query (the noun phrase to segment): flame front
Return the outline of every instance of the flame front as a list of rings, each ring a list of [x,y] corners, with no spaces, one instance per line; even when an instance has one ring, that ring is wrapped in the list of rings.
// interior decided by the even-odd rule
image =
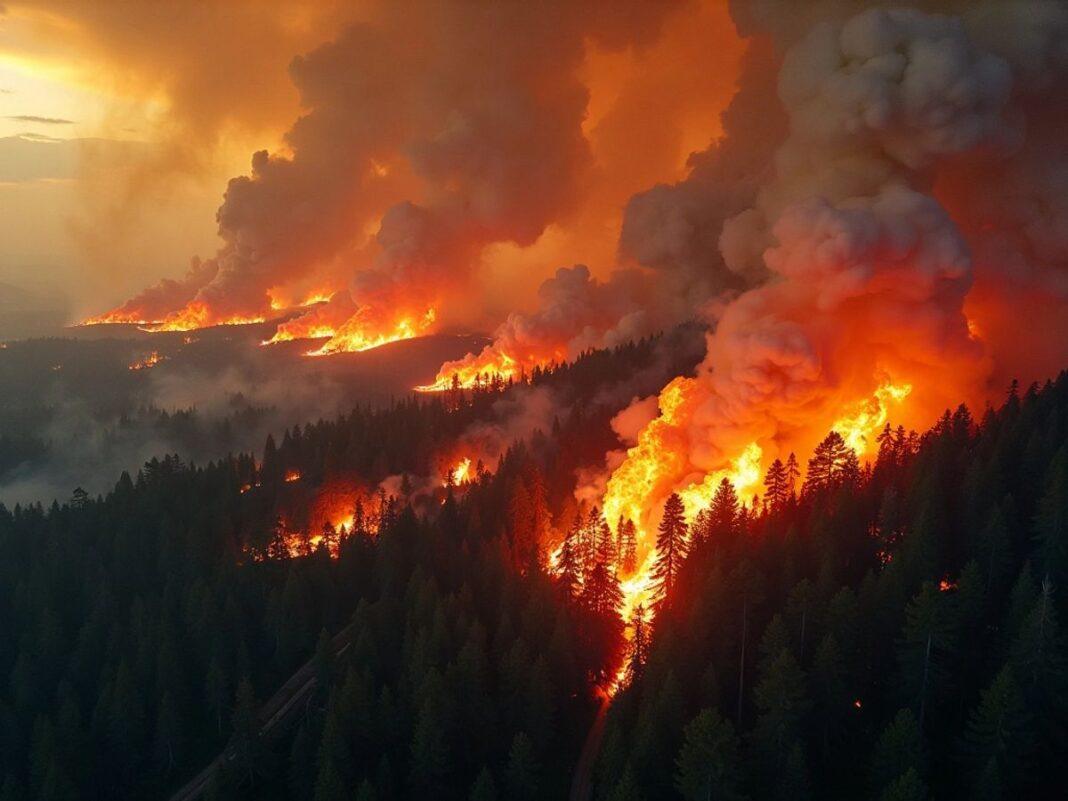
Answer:
[[[128,365],[128,369],[132,371],[139,371],[152,368],[168,358],[160,354],[156,351],[152,351],[150,354]]]
[[[873,395],[857,404],[853,411],[847,413],[834,422],[831,428],[842,436],[847,446],[856,452],[859,457],[867,452],[873,437],[889,420],[889,403],[901,404],[913,390],[911,384],[894,385],[887,380],[874,391]]]
[[[431,307],[421,315],[404,316],[383,327],[378,327],[375,322],[359,312],[348,320],[332,333],[330,339],[319,348],[308,353],[309,356],[322,356],[346,352],[361,352],[394,342],[410,339],[424,335],[436,320],[436,311]]]
[[[513,358],[505,353],[495,351],[489,355],[484,349],[482,355],[444,364],[432,383],[416,387],[419,392],[436,392],[456,388],[470,389],[494,379],[506,382],[521,377],[524,368]],[[540,364],[547,363],[551,360],[546,360]]]
[[[446,486],[458,486],[470,480],[472,463],[470,457],[466,457],[462,459],[449,471],[446,482]]]

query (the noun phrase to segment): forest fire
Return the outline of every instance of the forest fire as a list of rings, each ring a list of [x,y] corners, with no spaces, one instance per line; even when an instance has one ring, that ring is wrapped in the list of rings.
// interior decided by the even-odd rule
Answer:
[[[458,462],[448,471],[445,482],[445,486],[459,486],[471,480],[472,476],[472,461],[470,457],[465,457]]]
[[[421,313],[403,313],[390,319],[377,319],[380,315],[367,307],[362,307],[339,323],[334,323],[314,309],[307,314],[281,324],[274,335],[262,344],[266,345],[299,339],[329,339],[319,347],[304,354],[310,356],[325,356],[339,353],[367,351],[390,343],[414,338],[426,334],[436,320],[436,312],[432,307]],[[329,308],[325,303],[321,308],[325,310]]]
[[[266,318],[260,315],[242,315],[220,316],[213,312],[207,304],[200,302],[192,302],[180,310],[155,319],[139,310],[133,310],[123,307],[84,320],[78,325],[87,326],[125,324],[135,325],[146,332],[184,332],[214,326],[230,326],[256,324],[264,322]]]
[[[168,358],[162,355],[157,351],[152,351],[151,353],[135,361],[128,365],[128,369],[132,371],[139,371],[149,369],[159,364]]]
[[[143,330],[151,332],[182,332],[214,326],[234,326],[256,324],[264,322],[266,318],[260,315],[231,315],[221,316],[216,313],[205,303],[196,301],[156,322],[147,323],[140,326]]]
[[[488,348],[477,357],[472,357],[443,365],[432,383],[415,387],[418,392],[436,392],[459,388],[470,389],[484,385],[496,380],[505,382],[519,378],[522,374],[522,366],[514,359],[503,353],[495,353],[487,355]]]
[[[908,384],[895,385],[887,381],[877,388],[870,398],[860,402],[854,411],[841,417],[832,424],[831,430],[838,432],[843,438],[847,446],[859,456],[866,454],[873,437],[888,421],[890,403],[901,404],[912,391],[912,386]]]
[[[284,475],[284,481],[287,483],[292,483],[301,480],[302,476],[301,472],[297,470],[288,470]]]

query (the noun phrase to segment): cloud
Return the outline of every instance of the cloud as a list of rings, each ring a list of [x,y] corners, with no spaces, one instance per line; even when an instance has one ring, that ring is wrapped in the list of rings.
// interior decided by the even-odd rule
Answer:
[[[37,116],[33,115],[11,115],[6,118],[10,120],[31,123],[62,125],[74,124],[75,121],[67,119]]]

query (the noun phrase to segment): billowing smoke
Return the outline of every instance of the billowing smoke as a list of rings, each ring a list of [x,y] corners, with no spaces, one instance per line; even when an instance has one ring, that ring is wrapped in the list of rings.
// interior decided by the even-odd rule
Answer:
[[[570,268],[561,268],[541,285],[538,292],[539,308],[532,314],[512,313],[496,330],[493,342],[478,353],[444,364],[439,373],[435,384],[423,389],[447,389],[453,380],[464,386],[493,378],[512,379],[527,375],[536,367],[573,360],[585,350],[613,346],[635,339],[651,330],[650,319],[655,312],[646,303],[653,286],[648,276],[637,271],[620,271],[613,274],[610,281],[602,282],[592,277],[587,266],[577,265]]]
[[[650,42],[674,4],[490,4],[423,2],[401,6],[383,3],[333,41],[294,61],[290,70],[305,112],[287,133],[283,152],[254,154],[251,175],[231,179],[217,217],[223,247],[186,281],[161,285],[152,292],[153,300],[170,291],[173,300],[162,323],[170,328],[263,318],[271,312],[272,289],[297,285],[313,290],[340,288],[344,275],[357,275],[350,288],[356,304],[407,316],[464,296],[468,274],[484,245],[497,242],[531,243],[551,224],[572,212],[590,164],[590,149],[581,129],[589,95],[578,75],[588,41],[619,48]],[[128,305],[130,316],[147,317]],[[345,350],[343,340],[328,347]],[[357,335],[367,335],[357,319]]]
[[[455,379],[468,386],[478,375],[512,377],[537,366],[572,358],[585,347],[605,347],[658,331],[697,316],[715,316],[718,305],[767,277],[762,266],[730,265],[721,254],[717,244],[724,221],[751,206],[777,145],[785,135],[785,118],[775,92],[775,76],[779,58],[767,41],[756,40],[751,45],[742,62],[737,91],[721,116],[722,134],[703,151],[690,155],[688,176],[675,184],[658,184],[633,196],[625,206],[618,248],[619,267],[604,281],[589,278],[588,273],[562,269],[539,288],[537,309],[530,313],[512,313],[494,334],[494,343],[478,354],[443,365],[433,387],[445,388]]]
[[[989,398],[994,370],[1017,370],[1002,342],[1021,340],[984,319],[987,304],[1019,325],[1020,309],[995,296],[1009,287],[1017,299],[1033,293],[1047,299],[1040,307],[1061,303],[1065,262],[1057,185],[1063,178],[1063,148],[1054,145],[1063,110],[1065,6],[1040,1],[960,5],[961,16],[933,14],[909,8],[855,10],[865,3],[736,3],[743,30],[768,32],[785,55],[776,85],[790,128],[754,195],[752,204],[716,225],[716,204],[702,235],[707,242],[718,229],[718,253],[727,269],[740,276],[768,275],[768,280],[724,306],[708,339],[708,353],[695,378],[674,379],[658,396],[659,414],[644,426],[620,465],[611,464],[604,503],[610,520],[630,516],[648,529],[668,493],[679,490],[692,513],[707,500],[721,477],[729,477],[745,491],[757,489],[761,465],[792,450],[803,456],[832,427],[861,452],[888,414],[906,424],[928,425],[946,406]],[[1066,354],[1063,336],[1045,351],[1045,370],[1059,369]]]

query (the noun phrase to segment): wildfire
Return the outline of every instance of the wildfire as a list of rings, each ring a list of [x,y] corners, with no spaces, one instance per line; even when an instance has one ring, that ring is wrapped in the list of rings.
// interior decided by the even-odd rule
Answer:
[[[673,442],[673,427],[686,400],[690,379],[680,377],[675,379],[662,390],[659,399],[660,415],[645,428],[635,446],[628,450],[625,462],[609,479],[602,505],[606,519],[613,526],[621,518],[632,520],[638,526],[640,546],[648,547],[644,525],[647,499],[664,474],[678,469],[685,457],[680,446]]]
[[[885,425],[889,416],[888,407],[890,403],[900,404],[911,392],[913,387],[909,384],[895,385],[887,381],[876,389],[871,397],[860,402],[853,411],[839,418],[830,428],[842,436],[846,444],[860,456],[866,452],[873,436]]]
[[[701,510],[709,506],[717,488],[725,478],[734,486],[739,497],[748,497],[759,485],[762,477],[761,470],[761,462],[763,451],[756,442],[749,444],[739,456],[732,460],[729,467],[707,475],[700,483],[689,486],[678,493],[685,504],[687,522],[691,522]]]
[[[284,476],[284,481],[287,483],[292,483],[300,480],[302,476],[300,472],[296,470],[288,470]]]
[[[726,460],[725,466],[700,477],[692,477],[693,468],[688,461],[690,445],[680,430],[680,424],[694,416],[700,398],[695,380],[679,376],[665,387],[658,398],[659,415],[646,426],[622,463],[609,478],[602,504],[606,520],[614,527],[620,519],[632,520],[636,526],[639,565],[632,575],[621,575],[621,588],[624,600],[622,614],[627,621],[641,603],[652,615],[655,611],[653,571],[656,553],[651,521],[657,510],[650,507],[650,499],[664,496],[667,492],[676,491],[683,501],[687,522],[691,522],[701,510],[709,506],[718,487],[724,479],[728,480],[741,498],[753,495],[761,483],[764,450],[755,439]],[[869,397],[848,407],[832,426],[859,455],[867,451],[874,436],[888,421],[891,405],[901,404],[912,391],[912,385],[884,380]],[[688,476],[682,486],[673,483],[673,477]]]
[[[494,352],[491,358],[484,358],[485,351],[480,356],[469,361],[451,362],[443,366],[432,383],[416,387],[417,392],[437,392],[455,388],[471,389],[495,377],[504,382],[519,377],[524,370],[519,363],[507,354]]]
[[[273,311],[282,312],[290,309],[301,308],[306,308],[329,302],[333,297],[335,293],[332,291],[323,291],[315,292],[307,296],[302,300],[295,303],[282,300],[277,297],[277,290],[272,290],[269,292],[270,298],[270,306]]]
[[[140,326],[144,326],[152,324],[159,321],[144,319],[143,315],[136,312],[131,312],[120,309],[115,309],[105,313],[87,318],[78,324],[80,326],[85,326],[125,324],[130,324]]]
[[[254,324],[264,322],[265,318],[261,316],[250,316],[236,315],[225,317],[218,317],[207,304],[199,301],[192,301],[182,309],[168,315],[162,320],[141,325],[141,329],[152,332],[183,332],[213,326],[229,326]]]
[[[330,338],[318,349],[307,352],[307,356],[323,356],[346,352],[362,352],[393,342],[410,339],[424,335],[436,320],[436,311],[430,307],[423,315],[405,315],[396,320],[381,327],[371,317],[366,309],[361,309],[338,327],[323,323],[314,323],[302,329],[300,318],[282,325],[267,344],[301,338]]]
[[[448,472],[444,486],[458,486],[471,480],[471,475],[472,463],[470,457],[466,457],[461,460]]]
[[[151,368],[166,360],[168,357],[160,355],[156,350],[146,356],[128,365],[128,369],[132,371],[138,371]]]
[[[206,303],[195,301],[189,303],[185,307],[162,318],[152,318],[140,311],[120,308],[83,320],[79,325],[86,326],[117,324],[126,324],[135,325],[147,332],[183,332],[213,326],[259,324],[265,321],[265,317],[252,315],[236,315],[221,317],[215,314]]]

